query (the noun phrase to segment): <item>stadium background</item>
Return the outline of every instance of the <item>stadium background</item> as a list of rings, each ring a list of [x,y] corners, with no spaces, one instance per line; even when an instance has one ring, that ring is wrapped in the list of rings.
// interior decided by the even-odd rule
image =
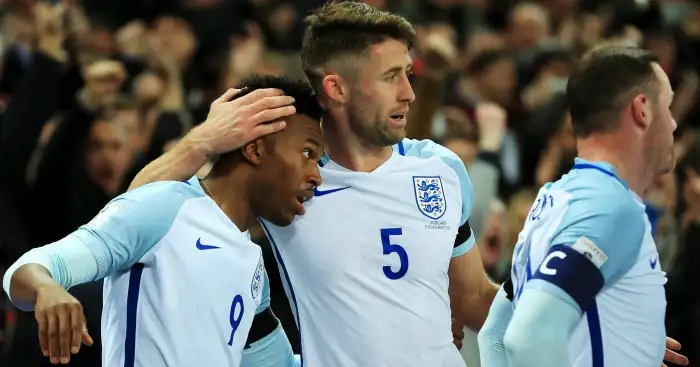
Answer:
[[[139,169],[168,149],[192,127],[205,119],[210,101],[251,73],[282,73],[302,78],[298,54],[305,15],[322,1],[315,0],[101,0],[67,1],[0,0],[1,107],[0,128],[0,274],[27,249],[54,241],[91,219],[109,199],[122,192]],[[687,0],[536,0],[528,3],[515,0],[374,0],[367,3],[403,14],[418,29],[413,84],[417,98],[410,111],[408,137],[436,139],[455,151],[466,163],[475,188],[475,205],[471,220],[490,276],[500,281],[507,275],[512,246],[539,186],[557,178],[571,166],[576,148],[563,96],[568,70],[586,49],[605,42],[637,45],[656,52],[677,93],[672,109],[679,125],[675,146],[679,164],[675,172],[659,178],[646,196],[663,267],[668,273],[667,333],[682,342],[691,362],[700,358],[700,299],[695,280],[700,268],[700,156],[698,95],[700,66],[700,4]],[[48,364],[40,354],[32,315],[14,313],[5,298],[0,299],[0,366],[40,367]],[[254,236],[265,250],[272,291],[272,305],[297,349],[296,330],[271,252],[259,232]],[[72,292],[84,303],[91,335],[99,337],[100,283],[76,287]],[[71,366],[99,366],[99,346],[83,349]],[[473,335],[468,335],[463,352],[472,366],[479,366]]]

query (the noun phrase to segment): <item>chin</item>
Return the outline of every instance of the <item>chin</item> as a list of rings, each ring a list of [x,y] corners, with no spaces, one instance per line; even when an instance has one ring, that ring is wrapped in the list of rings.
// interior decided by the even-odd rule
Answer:
[[[270,218],[266,218],[267,221],[278,227],[285,227],[290,225],[293,221],[295,217],[295,216],[278,215]]]

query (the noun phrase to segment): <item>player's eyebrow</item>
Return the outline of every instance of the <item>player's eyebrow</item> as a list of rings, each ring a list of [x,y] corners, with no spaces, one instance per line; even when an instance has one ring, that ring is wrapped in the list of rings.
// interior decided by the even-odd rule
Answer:
[[[405,66],[395,66],[391,68],[382,74],[384,76],[400,72],[404,70],[404,68],[407,72],[411,70],[413,65],[413,63],[410,63]]]

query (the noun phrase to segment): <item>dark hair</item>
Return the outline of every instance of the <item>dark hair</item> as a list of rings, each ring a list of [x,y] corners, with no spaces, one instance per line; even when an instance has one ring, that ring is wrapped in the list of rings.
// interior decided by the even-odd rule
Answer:
[[[607,46],[595,50],[584,56],[580,63],[574,67],[567,84],[567,100],[575,136],[584,138],[594,133],[606,132],[616,129],[618,125],[617,116],[630,100],[636,95],[642,93],[649,94],[649,98],[654,99],[659,87],[653,66],[657,61],[656,57],[649,52],[634,47],[612,46]]]
[[[294,105],[296,109],[296,114],[304,115],[320,121],[321,117],[321,109],[313,89],[304,80],[293,80],[283,76],[259,75],[253,75],[241,82],[238,88],[243,89],[233,98],[236,99],[246,95],[258,89],[276,88],[282,90],[285,95],[293,97],[295,100]]]
[[[510,52],[503,50],[486,50],[477,54],[469,63],[467,67],[467,74],[471,76],[477,75],[482,73],[487,70],[491,67],[496,63],[503,60],[513,60],[513,57]]]
[[[325,4],[316,10],[305,19],[306,26],[302,44],[301,56],[304,72],[314,88],[319,88],[323,77],[319,69],[325,66],[331,61],[336,58],[348,55],[359,55],[371,46],[389,39],[401,40],[411,49],[415,41],[415,32],[411,24],[401,16],[377,9],[364,3],[349,1],[333,1]]]

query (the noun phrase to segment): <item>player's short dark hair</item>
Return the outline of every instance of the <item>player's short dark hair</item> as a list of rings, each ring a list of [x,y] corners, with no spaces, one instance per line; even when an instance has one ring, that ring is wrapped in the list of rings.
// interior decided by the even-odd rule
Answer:
[[[359,55],[375,44],[391,39],[402,41],[410,48],[414,45],[416,35],[412,26],[405,18],[389,12],[380,10],[361,2],[347,1],[331,1],[317,9],[305,19],[306,26],[302,42],[301,59],[304,72],[314,88],[319,88],[323,77],[321,69],[330,62],[338,58],[349,55]]]
[[[258,89],[263,89],[274,88],[282,90],[285,95],[293,97],[295,100],[294,105],[296,109],[296,114],[305,115],[314,119],[320,121],[321,117],[321,109],[316,96],[313,90],[307,82],[302,80],[294,80],[284,76],[260,75],[255,74],[242,81],[237,88],[242,89],[233,99],[236,99],[246,95]]]
[[[592,51],[583,57],[579,64],[575,66],[569,78],[567,86],[567,100],[575,136],[584,138],[594,133],[600,133],[615,130],[619,124],[617,116],[625,107],[635,95],[642,93],[648,94],[650,99],[655,99],[659,89],[658,79],[654,71],[653,64],[658,62],[656,57],[651,53],[635,47],[613,46],[606,46]]]

